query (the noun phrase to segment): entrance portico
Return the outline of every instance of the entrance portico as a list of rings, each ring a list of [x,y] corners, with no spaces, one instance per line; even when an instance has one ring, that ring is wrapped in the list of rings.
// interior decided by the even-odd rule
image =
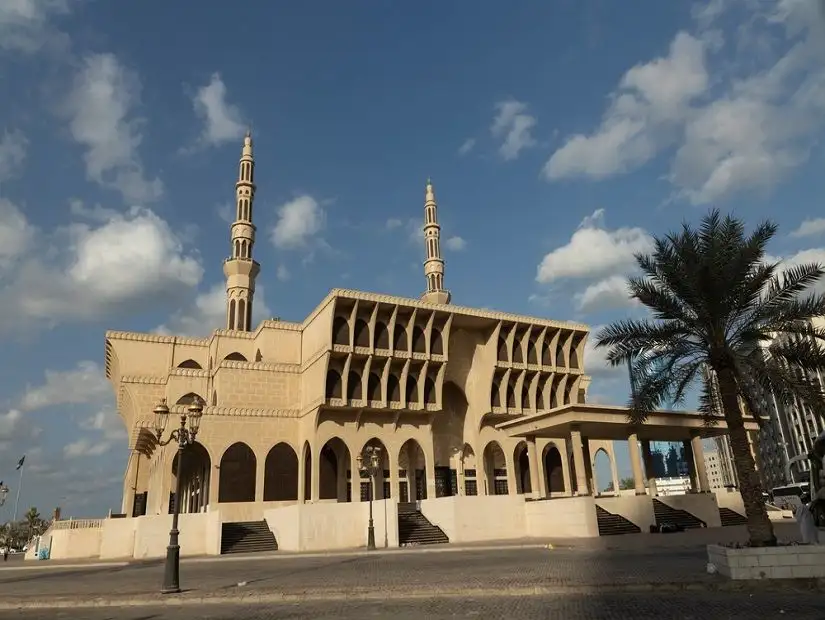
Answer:
[[[585,447],[589,440],[622,440],[628,442],[634,487],[637,495],[656,494],[650,447],[650,441],[682,442],[688,464],[693,491],[706,493],[711,491],[705,466],[702,439],[728,434],[727,422],[721,416],[713,426],[706,425],[702,414],[695,412],[661,410],[651,414],[642,425],[631,425],[628,421],[629,408],[625,407],[581,403],[567,405],[548,411],[500,423],[496,428],[515,438],[525,438],[529,444],[539,438],[566,437],[571,450],[575,473],[574,483],[577,495],[590,495],[587,451]],[[743,422],[750,437],[758,431],[758,423],[750,417]],[[529,452],[531,470],[539,466],[534,452]]]

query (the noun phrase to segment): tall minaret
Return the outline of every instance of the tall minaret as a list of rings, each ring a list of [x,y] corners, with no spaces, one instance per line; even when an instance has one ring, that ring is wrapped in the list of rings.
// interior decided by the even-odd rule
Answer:
[[[227,305],[226,328],[230,330],[252,331],[251,319],[256,277],[260,270],[260,266],[252,257],[256,228],[252,222],[252,211],[256,186],[254,182],[254,163],[251,133],[248,131],[245,136],[240,161],[238,180],[235,185],[236,191],[236,219],[231,225],[231,256],[224,261],[224,273],[226,277]]]
[[[426,259],[424,263],[424,270],[427,283],[426,291],[422,296],[422,300],[431,303],[446,304],[450,303],[451,295],[444,287],[444,262],[441,257],[440,244],[440,227],[437,216],[437,205],[432,181],[428,179],[426,187],[424,208],[425,212],[424,226],[423,227],[426,251]]]

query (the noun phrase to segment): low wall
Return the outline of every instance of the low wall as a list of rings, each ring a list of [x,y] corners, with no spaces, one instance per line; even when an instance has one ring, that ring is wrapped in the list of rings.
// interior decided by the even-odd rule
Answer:
[[[639,527],[643,533],[649,533],[651,525],[655,525],[655,517],[652,499],[647,495],[636,496],[635,492],[631,495],[623,495],[618,497],[606,498],[600,497],[595,499],[595,504],[599,506],[608,512],[621,516]]]
[[[243,502],[221,503],[214,507],[211,507],[211,511],[215,511],[220,513],[220,519],[222,523],[243,522],[259,521],[264,520],[264,515],[267,510],[284,507],[298,503],[294,501],[268,501],[266,502]]]
[[[59,522],[41,538],[39,548],[49,548],[49,559],[56,560],[91,559],[145,559],[165,557],[172,520],[172,515],[153,515],[133,518],[91,520],[83,523]],[[215,513],[183,514],[179,516],[179,541],[182,556],[220,555],[221,524],[219,514]]]
[[[465,542],[499,540],[524,537],[527,535],[525,516],[525,501],[522,495],[500,495],[480,496],[456,496],[422,500],[420,504],[421,513],[432,523],[442,529],[452,543]]]
[[[266,510],[263,515],[277,541],[279,549],[287,551],[320,551],[366,547],[369,516],[369,502],[340,503],[336,502],[319,502],[307,504],[298,504]],[[380,548],[387,547],[398,547],[398,516],[396,499],[373,501],[373,513],[376,545]]]
[[[602,501],[586,496],[537,501],[524,502],[526,537],[573,538],[598,536],[598,526],[594,504]],[[619,500],[624,498],[609,498]]]
[[[685,511],[704,521],[708,528],[717,527],[721,527],[721,521],[719,513],[716,495],[711,493],[688,493],[690,494],[661,496],[656,498],[666,505],[672,508]]]
[[[745,510],[743,501],[740,492],[731,490],[722,489],[714,491],[714,494],[719,508],[727,508],[745,517]]]

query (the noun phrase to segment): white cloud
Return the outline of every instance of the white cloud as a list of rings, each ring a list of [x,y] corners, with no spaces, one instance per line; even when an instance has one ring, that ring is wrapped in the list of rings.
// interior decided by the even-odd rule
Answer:
[[[0,50],[8,50],[29,53],[37,52],[46,46],[58,46],[67,44],[67,37],[53,28],[49,21],[52,16],[68,13],[71,6],[76,0],[4,0],[0,5]]]
[[[70,214],[76,218],[89,221],[106,223],[111,220],[119,217],[119,211],[105,207],[98,204],[90,207],[86,205],[82,200],[74,199],[69,202],[70,208]]]
[[[446,239],[445,244],[446,248],[452,251],[461,251],[465,249],[467,245],[467,243],[462,237],[458,236],[453,236]]]
[[[825,267],[825,248],[809,248],[795,253],[786,257],[765,257],[766,262],[778,261],[780,263],[779,268],[784,269],[798,265],[815,263]],[[820,279],[813,288],[814,291],[821,294],[825,294],[825,279]]]
[[[625,227],[608,231],[603,225],[604,209],[599,209],[585,219],[567,244],[552,251],[544,256],[537,270],[536,280],[541,283],[548,283],[565,278],[587,278],[620,273],[631,270],[635,265],[634,254],[648,252],[652,247],[652,239],[644,229]]]
[[[21,131],[16,130],[11,132],[7,131],[0,135],[0,182],[10,178],[17,173],[25,158],[28,141]]]
[[[495,104],[497,112],[491,127],[491,133],[494,137],[502,140],[499,150],[501,157],[507,161],[516,159],[522,150],[537,145],[532,135],[532,131],[537,122],[536,118],[527,112],[528,104],[511,99]]]
[[[113,313],[138,312],[142,309],[163,307],[184,297],[199,284],[203,271],[198,257],[188,251],[166,222],[147,209],[133,208],[123,215],[117,215],[100,225],[76,224],[47,236],[36,237],[36,243],[49,250],[41,254],[27,255],[15,270],[0,280],[0,331],[4,328],[19,330],[28,325],[43,327],[70,320],[87,320],[109,316]]]
[[[66,371],[46,370],[43,384],[27,387],[20,401],[20,408],[26,411],[31,411],[61,405],[68,405],[98,403],[103,402],[112,397],[112,389],[105,377],[105,373],[102,367],[94,361],[79,361],[74,369]]]
[[[20,210],[12,203],[0,197],[0,277],[9,266],[24,254],[30,246],[34,234],[34,230]]]
[[[605,380],[619,378],[623,372],[627,376],[627,369],[620,367],[614,367],[609,364],[606,358],[608,351],[606,348],[596,348],[596,335],[606,326],[602,325],[599,325],[590,327],[590,333],[585,345],[584,362],[584,368],[585,374],[592,376],[596,385],[596,379]]]
[[[476,140],[473,138],[469,138],[462,143],[458,150],[458,154],[462,156],[466,155],[472,151],[476,145]]]
[[[287,281],[290,279],[291,275],[288,269],[285,265],[278,265],[276,272],[276,276],[279,281]]]
[[[274,245],[281,249],[293,249],[306,247],[313,238],[323,229],[326,217],[324,211],[318,202],[312,197],[308,195],[302,195],[285,204],[278,208],[278,219],[271,232],[271,239]]]
[[[676,138],[679,125],[683,122],[690,103],[705,92],[709,83],[709,76],[704,65],[705,45],[702,41],[681,31],[672,42],[668,55],[630,69],[620,81],[619,88],[611,97],[612,101],[598,129],[590,135],[578,134],[571,137],[551,157],[543,170],[548,179],[554,180],[571,177],[586,176],[599,179],[631,170],[647,162],[665,146]]]
[[[634,170],[670,148],[676,148],[667,177],[678,195],[696,204],[721,201],[739,191],[768,191],[806,160],[825,122],[825,67],[820,60],[825,49],[824,24],[818,3],[792,0],[779,0],[772,2],[714,3],[695,13],[700,25],[696,35],[680,31],[673,40],[668,56],[632,68],[624,75],[599,127],[592,133],[575,135],[553,154],[543,171],[550,180],[580,176],[597,179]],[[734,4],[752,14],[738,18],[733,44],[725,44],[717,27],[720,16]]]
[[[393,230],[399,227],[403,226],[403,221],[398,218],[391,218],[387,220],[385,225],[388,230]]]
[[[174,313],[166,323],[158,327],[155,331],[164,334],[197,337],[207,336],[216,329],[222,329],[226,327],[226,292],[225,283],[220,282],[215,284],[205,292],[196,296],[193,302]],[[253,302],[253,310],[252,323],[254,329],[261,321],[272,317],[272,312],[266,303],[264,286],[257,285]]]
[[[144,122],[132,113],[139,102],[140,82],[137,75],[121,66],[113,54],[93,54],[84,58],[81,69],[75,77],[73,87],[66,105],[66,112],[70,119],[70,131],[73,138],[87,149],[84,156],[88,178],[100,185],[118,190],[129,203],[141,204],[159,198],[164,190],[160,179],[147,179],[138,152],[142,139],[141,126]]]
[[[629,293],[627,277],[623,275],[613,275],[589,285],[580,293],[575,296],[579,311],[590,312],[612,309],[626,308],[638,305],[637,301],[631,298]]]
[[[239,108],[227,101],[227,88],[219,73],[215,73],[211,76],[210,83],[198,89],[193,98],[193,104],[196,115],[203,121],[204,125],[200,139],[201,143],[215,146],[238,139],[244,134],[245,128]]]
[[[825,233],[825,218],[816,218],[812,219],[807,219],[803,221],[797,229],[790,233],[790,237],[799,237],[816,236]]]
[[[63,453],[65,457],[69,459],[87,456],[99,456],[109,451],[113,445],[107,441],[93,441],[88,438],[83,437],[64,446]]]

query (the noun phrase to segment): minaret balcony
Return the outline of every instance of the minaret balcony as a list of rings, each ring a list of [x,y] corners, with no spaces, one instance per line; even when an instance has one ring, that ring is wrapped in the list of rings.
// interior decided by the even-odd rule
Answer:
[[[231,257],[224,260],[223,267],[223,272],[227,278],[234,276],[244,276],[252,278],[256,277],[260,271],[260,266],[258,262],[249,258]]]

